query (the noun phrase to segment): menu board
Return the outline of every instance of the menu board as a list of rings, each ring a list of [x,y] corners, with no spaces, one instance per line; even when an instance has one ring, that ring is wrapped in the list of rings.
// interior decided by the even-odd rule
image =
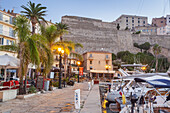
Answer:
[[[44,84],[44,80],[43,76],[38,76],[37,79],[37,88],[39,89],[43,89],[43,84],[44,86],[43,82]]]

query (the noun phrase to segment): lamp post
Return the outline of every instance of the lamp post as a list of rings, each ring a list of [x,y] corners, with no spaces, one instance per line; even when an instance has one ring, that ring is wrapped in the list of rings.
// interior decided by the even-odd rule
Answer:
[[[79,82],[79,67],[81,63],[82,62],[78,61],[76,63],[78,67],[78,84]]]
[[[60,48],[58,48],[59,56],[60,54],[59,63],[59,68],[60,68],[59,72],[60,70],[59,75],[59,85],[58,89],[62,89],[61,82],[62,73],[61,69],[62,65],[62,55],[64,52],[65,51]]]

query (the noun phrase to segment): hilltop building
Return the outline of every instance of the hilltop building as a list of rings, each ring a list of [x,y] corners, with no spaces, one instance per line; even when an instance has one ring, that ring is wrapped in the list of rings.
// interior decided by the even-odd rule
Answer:
[[[161,27],[167,26],[166,25],[166,17],[162,17],[158,18],[153,18],[152,21],[152,26]]]
[[[140,34],[151,35],[157,35],[157,27],[155,26],[136,26],[135,29],[135,31],[140,31],[142,33]]]
[[[161,21],[161,23],[158,24],[156,24],[157,26],[160,25],[159,27],[157,28],[157,33],[158,35],[170,35],[170,15],[167,15],[165,18],[163,16]],[[160,25],[161,24],[161,25]]]
[[[119,25],[121,30],[123,30],[127,28],[131,30],[135,30],[133,29],[137,26],[147,26],[148,24],[148,18],[143,16],[129,15],[122,15],[117,19],[116,20],[116,21]]]

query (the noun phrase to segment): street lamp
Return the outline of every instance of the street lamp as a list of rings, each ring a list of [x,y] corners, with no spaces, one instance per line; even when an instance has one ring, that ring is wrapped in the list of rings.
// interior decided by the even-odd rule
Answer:
[[[58,48],[59,56],[60,54],[59,63],[59,68],[60,68],[59,72],[60,70],[59,74],[60,72],[59,77],[59,85],[58,89],[62,89],[61,82],[62,73],[61,69],[62,65],[62,54],[64,54],[64,50],[63,50],[60,48]]]
[[[78,61],[76,63],[78,67],[78,84],[79,82],[79,67],[81,63],[82,62]]]
[[[143,70],[144,72],[147,68],[144,66],[140,68]]]
[[[109,73],[109,69],[112,67],[109,65],[105,65],[105,67],[108,72]],[[109,75],[110,75],[111,74],[109,74]],[[111,77],[110,78],[111,80]]]

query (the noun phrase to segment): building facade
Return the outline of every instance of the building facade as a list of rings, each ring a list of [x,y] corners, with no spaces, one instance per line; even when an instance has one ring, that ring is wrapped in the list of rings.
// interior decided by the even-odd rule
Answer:
[[[152,21],[152,26],[161,27],[167,26],[166,25],[166,17],[162,17],[158,18],[153,18]]]
[[[160,21],[163,23],[165,20],[165,22],[166,23],[161,26],[157,28],[157,34],[160,35],[170,35],[170,15],[167,15],[164,21]],[[162,16],[162,18],[163,18],[163,17]]]
[[[127,28],[133,30],[135,30],[133,29],[137,26],[147,26],[148,24],[148,18],[143,16],[129,15],[122,15],[117,19],[116,20],[116,21],[119,25],[121,30],[123,30]]]
[[[94,78],[95,77],[97,78],[102,77],[107,77],[107,78],[111,77],[109,78],[113,77],[113,76],[115,72],[113,71],[112,60],[112,53],[105,51],[89,51],[91,52],[87,52],[83,54],[83,58],[84,62],[83,63],[84,71],[88,73],[89,73],[90,76]],[[107,71],[106,66],[109,66],[109,68]]]
[[[3,11],[1,10],[0,10],[0,45],[10,45],[16,43],[17,39],[17,38],[14,34],[14,28],[13,21],[15,17],[12,13],[13,13],[13,9],[10,13],[9,9],[7,13],[4,9]],[[18,54],[6,51],[0,51],[0,55],[9,54],[7,55],[15,56]]]
[[[135,31],[141,31],[141,34],[152,35],[157,35],[157,27],[153,26],[136,26],[135,29]]]

